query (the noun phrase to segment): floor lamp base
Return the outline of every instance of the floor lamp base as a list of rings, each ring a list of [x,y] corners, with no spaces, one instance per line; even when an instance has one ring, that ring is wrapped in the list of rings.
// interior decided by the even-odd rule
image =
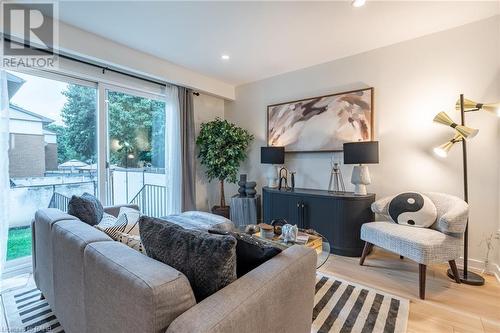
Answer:
[[[467,276],[465,279],[464,274],[464,270],[462,269],[458,269],[460,279],[461,283],[467,284],[469,285],[480,286],[484,285],[485,281],[483,277],[477,274],[470,271],[467,272]],[[451,279],[455,279],[453,273],[450,268],[449,270],[448,268],[447,274]]]

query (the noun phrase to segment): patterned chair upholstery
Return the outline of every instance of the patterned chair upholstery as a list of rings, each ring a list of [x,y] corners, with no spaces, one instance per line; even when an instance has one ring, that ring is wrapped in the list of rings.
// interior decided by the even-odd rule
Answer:
[[[420,298],[425,299],[425,274],[427,265],[438,263],[448,262],[455,276],[455,282],[460,283],[455,261],[462,254],[463,246],[463,237],[467,223],[469,208],[468,204],[460,198],[448,194],[432,193],[423,193],[432,200],[437,209],[437,220],[430,228],[421,228],[411,227],[390,222],[388,211],[388,207],[392,197],[387,197],[374,202],[371,207],[374,212],[386,218],[388,221],[365,223],[361,229],[361,239],[365,241],[365,247],[360,262],[361,266],[374,244],[375,245],[395,253],[419,263],[420,287]]]

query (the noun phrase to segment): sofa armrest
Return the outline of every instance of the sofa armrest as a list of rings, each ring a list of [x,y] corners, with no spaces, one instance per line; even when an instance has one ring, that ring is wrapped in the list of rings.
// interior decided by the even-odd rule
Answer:
[[[240,333],[251,332],[274,332],[301,333],[310,332],[314,295],[316,264],[316,255],[315,251],[306,247],[296,245],[291,247],[188,310],[175,319],[167,329],[167,333],[222,332],[236,332]]]
[[[138,210],[140,210],[138,206],[139,205],[131,204],[124,204],[120,205],[116,205],[112,206],[104,207],[104,212],[113,216],[118,217],[119,212],[121,207],[127,207],[132,208]]]

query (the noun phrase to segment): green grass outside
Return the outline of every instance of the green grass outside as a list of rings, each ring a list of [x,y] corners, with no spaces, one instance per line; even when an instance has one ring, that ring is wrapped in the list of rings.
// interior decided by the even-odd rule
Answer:
[[[11,260],[31,255],[32,246],[31,237],[31,227],[17,227],[9,229],[8,236],[7,260]]]

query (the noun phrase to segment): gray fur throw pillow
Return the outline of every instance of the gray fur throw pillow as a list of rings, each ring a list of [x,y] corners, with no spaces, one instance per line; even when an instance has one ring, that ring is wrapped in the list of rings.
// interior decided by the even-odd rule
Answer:
[[[229,235],[213,235],[204,231],[184,229],[180,226],[164,220],[146,216],[142,216],[139,221],[140,237],[148,256],[172,267],[183,273],[188,279],[198,302],[228,285],[236,280],[236,239]]]
[[[78,218],[82,221],[92,226],[96,225],[100,222],[103,217],[104,210],[102,205],[98,199],[94,196],[88,193],[85,193],[81,196],[77,196],[73,195],[68,204],[68,214],[72,215]]]

